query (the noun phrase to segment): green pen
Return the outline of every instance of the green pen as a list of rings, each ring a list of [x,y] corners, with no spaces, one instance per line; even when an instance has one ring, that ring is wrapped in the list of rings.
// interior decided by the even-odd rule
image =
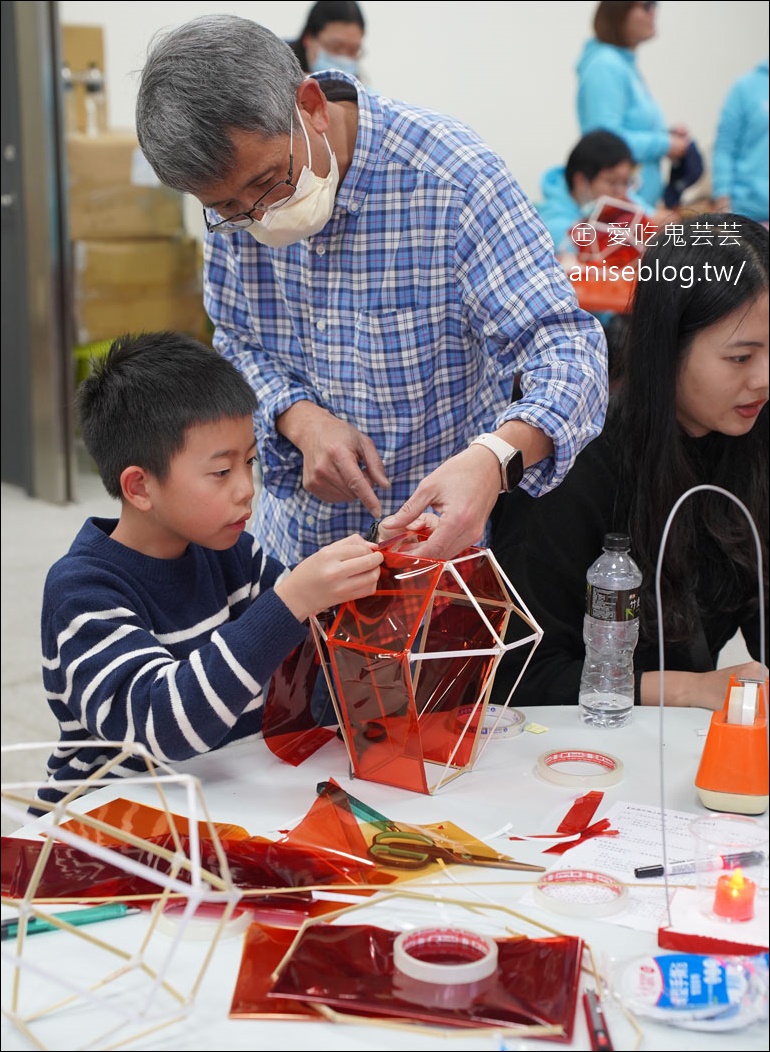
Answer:
[[[129,907],[124,903],[107,903],[81,910],[74,910],[54,915],[58,920],[74,926],[81,926],[105,920],[113,919],[141,912],[138,907]],[[63,930],[59,925],[43,920],[36,916],[32,915],[27,918],[26,927],[26,935]],[[23,923],[19,918],[2,920],[2,932],[0,938],[5,940],[15,937]]]

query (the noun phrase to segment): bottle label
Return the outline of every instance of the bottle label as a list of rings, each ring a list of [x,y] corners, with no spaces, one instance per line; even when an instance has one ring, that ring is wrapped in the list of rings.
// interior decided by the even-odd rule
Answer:
[[[639,616],[640,593],[638,589],[624,590],[607,590],[588,584],[586,594],[586,614],[598,620],[609,621],[631,621]]]

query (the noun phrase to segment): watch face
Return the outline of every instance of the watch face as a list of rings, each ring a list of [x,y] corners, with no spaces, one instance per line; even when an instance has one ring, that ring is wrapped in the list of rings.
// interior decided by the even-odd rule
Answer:
[[[518,486],[523,476],[524,468],[522,451],[517,449],[512,452],[505,460],[502,466],[503,484],[505,492],[510,492]]]

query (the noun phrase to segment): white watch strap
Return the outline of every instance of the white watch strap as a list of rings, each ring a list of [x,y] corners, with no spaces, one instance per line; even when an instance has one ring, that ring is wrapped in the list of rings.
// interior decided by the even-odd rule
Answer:
[[[470,444],[480,444],[490,449],[497,457],[501,465],[502,465],[506,458],[516,451],[516,448],[498,436],[490,433],[485,433],[474,438]]]

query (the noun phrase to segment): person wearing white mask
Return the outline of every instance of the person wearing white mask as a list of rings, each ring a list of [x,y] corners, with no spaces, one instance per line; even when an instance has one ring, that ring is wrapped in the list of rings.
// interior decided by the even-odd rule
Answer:
[[[324,134],[323,140],[329,155],[329,174],[324,178],[318,177],[310,166],[311,154],[310,141],[299,109],[295,102],[295,109],[304,138],[308,165],[303,166],[296,183],[292,183],[294,160],[293,150],[290,156],[290,167],[287,180],[279,185],[281,192],[286,195],[271,203],[266,200],[262,216],[256,223],[246,214],[241,221],[237,218],[224,222],[230,229],[244,229],[260,243],[273,247],[284,247],[304,238],[310,237],[319,232],[326,224],[331,216],[339,180],[338,162]],[[293,116],[290,122],[290,138],[293,142]],[[289,199],[288,190],[292,191]]]
[[[310,7],[304,27],[296,40],[289,43],[305,73],[313,73],[328,69],[337,69],[360,78],[360,59],[362,54],[365,29],[363,14],[356,0],[319,0]]]
[[[520,485],[535,496],[561,483],[580,449],[601,431],[607,400],[606,344],[599,322],[581,309],[541,221],[502,160],[475,132],[454,118],[386,98],[340,70],[305,75],[287,43],[251,19],[209,14],[170,30],[153,41],[141,76],[135,123],[142,152],[163,184],[197,197],[204,210],[204,303],[214,326],[212,345],[244,374],[258,397],[255,425],[262,481],[252,529],[266,551],[290,565],[333,538],[366,531],[381,516],[388,532],[404,528],[426,509],[438,514],[438,525],[414,552],[444,559],[488,538],[488,517],[501,491]],[[511,402],[516,377],[522,396]]]

